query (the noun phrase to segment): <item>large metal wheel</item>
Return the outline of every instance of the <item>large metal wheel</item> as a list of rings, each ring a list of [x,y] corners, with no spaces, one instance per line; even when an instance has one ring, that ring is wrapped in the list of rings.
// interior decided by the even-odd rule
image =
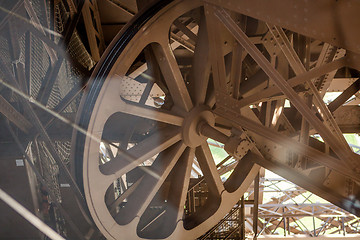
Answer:
[[[277,123],[287,97],[303,117],[315,128],[340,158],[355,158],[345,148],[344,140],[334,120],[321,109],[323,121],[297,96],[296,92],[307,92],[304,88],[295,89],[291,88],[306,81],[297,79],[291,86],[283,83],[282,75],[292,75],[288,72],[273,73],[268,58],[277,69],[292,54],[291,49],[285,57],[274,50],[274,55],[279,54],[278,61],[271,56],[271,47],[250,45],[259,41],[258,36],[266,36],[267,28],[265,23],[250,18],[244,23],[242,16],[221,8],[236,9],[236,1],[216,1],[212,4],[205,4],[201,1],[160,1],[138,14],[112,42],[98,65],[82,102],[78,116],[78,124],[88,132],[85,136],[82,132],[76,134],[75,156],[76,174],[83,189],[92,218],[107,239],[194,239],[205,232],[222,218],[242,196],[257,174],[259,167],[247,159],[256,157],[245,153],[250,149],[259,156],[286,158],[286,145],[295,143],[288,137],[280,138],[273,132],[282,130]],[[240,78],[248,78],[235,67],[246,56],[237,41],[243,46],[248,54],[247,64],[252,65],[251,70],[256,71],[259,65],[286,96],[278,95],[271,99],[267,106],[254,106],[260,109],[260,115],[247,106],[265,101],[255,93],[259,86],[273,82],[254,80],[244,88],[246,92],[239,92]],[[186,204],[191,175],[195,173],[202,175],[208,189],[204,206],[191,214]],[[228,153],[241,159],[233,171],[222,177],[217,168],[217,160],[208,143],[215,141],[224,143]],[[325,155],[319,151],[311,151],[307,147],[310,127],[304,121],[301,133],[287,129],[287,136],[301,135],[300,145],[291,145],[297,154],[304,152],[313,160]],[[269,26],[275,38],[285,37],[281,29]],[[279,93],[278,89],[271,86],[264,97],[271,97]],[[241,135],[242,127],[252,131],[251,138]],[[317,107],[325,107],[317,101],[319,87],[316,91],[314,103]],[[296,74],[304,73],[304,68],[293,69]],[[325,164],[326,167],[335,168],[341,164]],[[353,172],[341,168],[349,177]],[[266,141],[272,138],[277,144],[270,144]],[[329,128],[338,138],[332,139]],[[250,71],[248,75],[263,79]],[[289,65],[299,64],[295,58]],[[274,112],[273,100],[278,101]],[[242,142],[250,143],[239,148]],[[235,108],[243,108],[241,114]],[[256,148],[252,144],[252,140],[256,141]]]
[[[225,186],[218,172],[206,137],[201,134],[199,128],[203,125],[210,129],[208,135],[213,134],[227,137],[213,127],[220,118],[211,111],[214,105],[213,87],[209,83],[210,68],[206,24],[201,3],[197,1],[174,1],[170,3],[160,1],[134,20],[122,34],[113,42],[101,64],[83,101],[80,123],[89,133],[86,137],[78,136],[77,146],[85,146],[79,150],[75,160],[79,161],[78,176],[83,176],[83,186],[89,209],[96,224],[103,234],[110,239],[168,238],[177,239],[192,239],[198,237],[220,220],[239,199],[257,174],[258,167],[251,164],[237,171],[243,171],[242,179],[228,180]],[[175,44],[171,45],[169,34],[172,30],[172,24],[180,15],[184,18],[196,17],[200,29],[191,33],[198,38],[194,58],[194,67],[191,77],[185,79],[174,56],[173,49]],[[184,209],[193,164],[197,162],[208,188],[207,202],[203,208],[190,215],[186,215]],[[134,95],[137,90],[139,97],[128,98],[128,95]],[[120,190],[115,186],[119,181]]]

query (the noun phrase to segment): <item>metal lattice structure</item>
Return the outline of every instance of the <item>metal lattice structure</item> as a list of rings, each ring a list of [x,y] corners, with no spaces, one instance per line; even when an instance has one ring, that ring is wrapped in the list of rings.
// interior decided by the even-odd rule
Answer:
[[[358,237],[359,229],[359,218],[336,206],[321,199],[309,192],[280,177],[261,177],[259,189],[262,196],[267,195],[272,197],[265,202],[263,198],[257,206],[258,210],[257,231],[254,227],[254,187],[250,188],[243,202],[240,201],[219,223],[198,239],[241,239],[242,230],[248,238],[253,238],[255,235],[264,237],[269,236],[278,236],[279,238],[288,236],[307,237],[333,236],[352,237]]]
[[[124,0],[6,0],[0,4],[0,187],[58,233],[43,229],[44,236],[4,205],[0,205],[4,218],[0,218],[0,237],[43,239],[50,235],[72,239],[241,239],[278,232],[283,235],[302,234],[312,237],[334,233],[357,234],[360,196],[359,180],[360,162],[358,145],[345,139],[344,133],[358,134],[360,127],[359,95],[360,37],[356,30],[360,27],[359,13],[360,5],[358,1],[256,0],[164,0],[160,1]],[[300,204],[297,199],[310,191],[328,202],[311,204],[307,198]],[[261,202],[269,186],[274,186],[282,195],[269,202]],[[279,179],[265,179],[261,166],[283,177]],[[285,178],[297,185],[288,190],[280,187]],[[24,235],[15,230],[12,221],[24,225]],[[314,227],[310,229],[301,219],[313,218]]]

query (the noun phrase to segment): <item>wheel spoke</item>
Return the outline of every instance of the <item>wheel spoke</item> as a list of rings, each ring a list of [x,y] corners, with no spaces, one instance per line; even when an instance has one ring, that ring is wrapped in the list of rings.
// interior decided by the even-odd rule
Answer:
[[[133,169],[146,160],[161,152],[171,146],[177,142],[181,139],[181,135],[179,129],[175,127],[168,127],[170,128],[160,129],[155,133],[150,136],[127,151],[122,152],[117,155],[113,160],[99,166],[102,173],[106,175],[112,175],[107,180],[109,184],[110,184],[119,177]]]
[[[113,202],[110,204],[109,208],[111,213],[114,213],[116,209],[116,207],[120,204],[134,192],[142,181],[143,178],[140,178],[128,188]]]
[[[170,193],[168,201],[170,205],[170,208],[168,208],[169,214],[171,216],[175,216],[175,221],[180,220],[183,216],[184,211],[184,207],[186,200],[190,179],[191,170],[195,155],[195,149],[191,148],[187,148],[184,153],[181,157],[180,161],[178,161],[174,174],[172,177],[172,184],[170,188],[174,190]]]
[[[121,98],[120,87],[121,89],[121,76],[117,75],[106,83],[104,94],[102,97],[102,101],[98,109],[102,111],[102,118],[106,121],[111,115],[115,113],[120,112],[128,114],[135,116],[157,121],[166,123],[177,126],[182,126],[183,118],[175,115],[168,111],[147,106],[141,105],[143,104],[130,103],[125,100]],[[99,128],[104,127],[100,123]],[[96,130],[101,131],[101,128]]]
[[[170,92],[175,104],[182,108],[186,111],[190,111],[193,106],[189,93],[187,89],[174,55],[168,43],[163,43],[162,45],[158,44],[154,44],[152,45],[154,53],[163,75]]]
[[[179,116],[177,116],[173,114],[168,111],[159,109],[155,109],[151,107],[147,107],[142,105],[136,104],[125,103],[125,104],[121,112],[136,116],[161,122],[166,123],[177,126],[181,126],[183,122],[183,118]]]
[[[223,30],[217,19],[214,14],[214,7],[205,3],[205,8],[206,24],[208,32],[210,56],[210,59],[212,67],[212,74],[214,85],[217,90],[222,92],[226,92],[226,74],[224,57],[223,48],[222,49],[223,44],[220,37]]]
[[[254,165],[254,163],[249,152],[241,159],[239,159],[234,168],[232,173],[229,178],[228,178],[224,184],[225,188],[228,192],[235,192],[242,184],[246,178],[247,176],[251,171]]]
[[[207,29],[204,15],[202,15],[199,26],[199,30],[194,55],[193,63],[191,73],[191,78],[190,87],[191,95],[194,101],[195,105],[204,104],[205,102],[209,81],[210,68],[209,53],[209,47]]]
[[[184,214],[184,208],[188,190],[189,186],[191,170],[191,166],[195,156],[195,148],[187,148],[182,155],[175,165],[174,170],[170,174],[166,182],[170,182],[169,191],[164,200],[164,210],[160,212],[156,215],[152,215],[152,218],[147,217],[142,221],[140,227],[141,231],[146,231],[150,229],[148,228],[154,227],[158,229],[157,236],[166,236],[167,233],[171,233],[175,228],[179,220],[181,220]],[[160,215],[162,219],[160,221]]]
[[[134,193],[129,196],[128,201],[125,207],[121,209],[115,217],[119,223],[124,221],[126,222],[133,219],[136,216],[141,216],[144,212],[151,201],[159,190],[162,185],[179,158],[185,149],[185,145],[180,142],[160,153],[150,168],[152,172],[157,173],[159,177],[156,177],[152,175],[145,173],[144,177],[141,180],[141,182],[136,189]]]
[[[224,187],[217,169],[209,147],[207,143],[203,143],[202,145],[196,148],[196,156],[200,166],[201,170],[202,171],[210,193],[215,196],[220,196],[222,191],[224,190]]]

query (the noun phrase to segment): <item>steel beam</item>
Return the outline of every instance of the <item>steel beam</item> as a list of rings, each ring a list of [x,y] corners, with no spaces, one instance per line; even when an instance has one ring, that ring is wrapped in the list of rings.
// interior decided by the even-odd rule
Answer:
[[[306,72],[306,69],[299,57],[292,46],[285,33],[280,27],[273,25],[268,25],[269,31],[271,32],[276,42],[277,42],[288,61],[290,65],[294,71],[296,75],[302,74]],[[319,113],[324,119],[324,124],[327,125],[330,130],[334,133],[338,140],[338,145],[347,150],[347,151],[351,151],[347,143],[328,108],[323,101],[317,89],[311,80],[312,79],[307,79],[306,82],[307,86],[310,88],[314,104],[319,108]],[[309,107],[311,107],[311,102],[308,103]]]
[[[346,65],[346,58],[342,58],[327,64],[322,65],[302,74],[292,78],[287,81],[291,87],[294,87],[300,84],[303,84],[308,79],[316,78],[325,74],[343,67]],[[239,100],[239,107],[241,108],[254,103],[259,102],[274,95],[281,94],[281,92],[278,87],[274,86],[273,86],[261,91],[261,94],[256,93]]]
[[[360,90],[360,78],[357,80],[346,89],[345,88],[344,92],[340,95],[328,105],[329,110],[332,112],[333,112],[346,102],[348,99]]]
[[[32,124],[19,112],[4,98],[0,95],[0,113],[1,113],[8,119],[13,123],[20,129],[24,132],[28,134],[32,126]]]
[[[236,109],[236,100],[228,96],[218,94],[219,106],[215,109],[215,113],[221,116],[226,117],[233,123],[237,126],[242,127],[256,134],[264,137],[285,147],[290,149],[295,152],[309,157],[313,160],[338,172],[340,168],[340,172],[347,175],[352,178],[356,179],[360,179],[358,174],[354,173],[350,171],[337,159],[308,146],[279,133],[253,121],[243,116],[229,107],[231,106]],[[227,101],[228,107],[222,106],[221,103]]]
[[[360,2],[356,0],[331,1],[325,0],[310,1],[304,0],[303,1],[293,0],[284,1],[280,0],[270,0],[266,1],[260,0],[255,0],[251,1],[245,0],[229,0],[226,5],[218,0],[205,0],[209,3],[225,7],[231,11],[237,12],[265,22],[271,23],[312,38],[321,40],[335,46],[342,47],[350,50],[354,52],[360,53],[360,34],[354,33],[354,29],[360,29],[360,22],[357,15],[360,11]]]
[[[284,94],[288,97],[291,102],[303,116],[320,134],[326,142],[330,145],[334,152],[338,155],[351,171],[360,171],[360,169],[357,164],[356,158],[345,148],[339,146],[339,142],[331,131],[326,127],[324,125],[300,97],[292,88],[289,84],[271,65],[265,57],[250,40],[224,9],[220,10],[215,10],[215,14],[219,19],[233,35],[264,71],[275,83]]]
[[[210,5],[205,4],[205,12],[207,29],[209,42],[210,57],[210,61],[212,66],[212,74],[215,88],[219,90],[217,91],[227,92],[227,91],[224,79],[226,79],[226,71],[224,57],[223,47],[223,42],[221,41],[221,37],[220,33],[222,29],[219,22],[214,14],[215,9]]]
[[[259,196],[260,174],[259,172],[254,181],[254,199],[253,216],[253,224],[254,240],[258,239],[257,238],[258,230],[258,217],[259,211],[258,213],[259,201]]]
[[[322,185],[320,185],[309,179],[305,176],[297,172],[291,168],[286,166],[266,159],[256,154],[250,152],[249,154],[254,162],[259,165],[281,176],[312,192],[316,192],[318,196],[319,196],[344,209],[356,215],[360,214],[360,209],[353,208],[353,204],[350,199],[347,199],[335,192],[331,189]]]

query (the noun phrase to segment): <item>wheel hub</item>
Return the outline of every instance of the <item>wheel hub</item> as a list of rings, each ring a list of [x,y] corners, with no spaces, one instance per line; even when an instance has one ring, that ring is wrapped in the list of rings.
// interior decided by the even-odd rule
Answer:
[[[186,145],[190,147],[196,147],[200,145],[205,141],[206,141],[207,137],[200,134],[199,128],[200,124],[205,123],[209,124],[210,126],[214,126],[215,124],[215,117],[211,110],[208,106],[204,105],[200,105],[192,109],[185,118],[183,126],[182,137],[183,135],[183,140]]]

